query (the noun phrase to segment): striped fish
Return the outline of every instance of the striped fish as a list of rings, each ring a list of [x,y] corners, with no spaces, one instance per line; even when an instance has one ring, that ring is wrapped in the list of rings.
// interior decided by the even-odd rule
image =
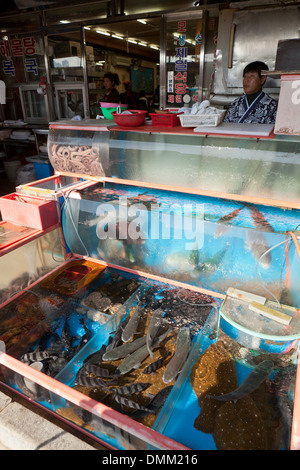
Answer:
[[[266,360],[258,364],[239,387],[235,390],[227,394],[222,395],[218,396],[207,395],[206,397],[212,398],[221,401],[236,401],[248,395],[257,389],[262,382],[267,378],[272,371],[274,367],[274,363],[270,360]]]
[[[47,351],[38,351],[40,352],[35,352],[27,353],[22,356],[20,360],[23,362],[39,362],[50,358],[50,356]]]
[[[170,354],[171,354],[169,350],[166,355],[153,362],[146,367],[143,371],[144,374],[150,374],[160,368],[161,366]]]
[[[88,363],[83,366],[84,370],[95,375],[95,376],[105,378],[112,378],[114,375],[108,369],[104,368],[101,367],[91,363]]]
[[[76,378],[75,386],[76,385],[82,385],[88,387],[107,387],[108,383],[98,377],[93,377],[87,376],[83,374],[79,374]]]
[[[132,400],[129,399],[118,394],[114,394],[113,397],[116,402],[123,406],[125,406],[129,408],[132,408],[136,410],[140,410],[145,411],[148,413],[153,413],[151,410],[141,405],[140,405]]]
[[[152,384],[148,383],[135,383],[111,389],[110,389],[114,394],[127,395],[129,395],[141,392],[142,391],[149,387]]]

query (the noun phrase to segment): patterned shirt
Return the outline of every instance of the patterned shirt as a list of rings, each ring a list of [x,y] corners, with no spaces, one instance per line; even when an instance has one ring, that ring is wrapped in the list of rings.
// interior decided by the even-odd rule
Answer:
[[[276,101],[262,91],[254,101],[253,101],[249,107],[248,103],[247,98],[245,94],[233,101],[224,119],[224,122],[234,122],[253,123],[268,124],[275,123],[276,118],[277,106],[277,101]]]

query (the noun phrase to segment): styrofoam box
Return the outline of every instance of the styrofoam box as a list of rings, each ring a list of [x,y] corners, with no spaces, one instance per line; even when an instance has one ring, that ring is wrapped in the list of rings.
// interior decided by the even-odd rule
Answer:
[[[24,226],[43,230],[58,223],[58,214],[56,202],[28,196],[15,193],[11,193],[0,198],[0,209],[3,220],[12,222]]]
[[[189,114],[185,114],[179,115],[180,122],[182,127],[190,127],[207,126],[211,126],[215,127],[219,125],[222,121],[225,115],[225,111],[223,111],[217,114],[198,115],[196,114],[193,115]]]

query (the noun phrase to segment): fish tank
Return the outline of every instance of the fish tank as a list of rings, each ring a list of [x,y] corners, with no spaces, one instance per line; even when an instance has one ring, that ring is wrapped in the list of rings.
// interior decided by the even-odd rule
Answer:
[[[80,191],[80,197],[68,197],[62,213],[62,224],[66,241],[72,252],[82,256],[89,256],[95,259],[103,260],[111,264],[165,278],[179,281],[217,293],[224,293],[228,288],[232,287],[264,296],[270,300],[293,306],[299,306],[299,279],[300,262],[297,250],[298,243],[289,231],[294,231],[298,224],[299,210],[292,210],[287,213],[282,209],[210,198],[196,195],[188,195],[171,192],[121,185],[106,184],[103,188],[100,183]]]

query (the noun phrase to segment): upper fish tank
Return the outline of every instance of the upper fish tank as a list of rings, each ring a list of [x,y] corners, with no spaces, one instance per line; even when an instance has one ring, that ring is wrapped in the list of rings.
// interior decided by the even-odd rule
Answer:
[[[299,307],[299,276],[300,262],[297,252],[295,242],[287,233],[289,229],[293,232],[298,224],[298,211],[287,211],[248,204],[244,204],[197,196],[186,195],[164,191],[118,185],[96,183],[94,186],[71,193],[63,208],[62,217],[63,230],[68,247],[75,254],[105,261],[110,264],[196,286],[222,295],[231,287],[261,295],[273,301]]]
[[[298,181],[300,176],[299,137],[271,136],[264,138],[213,135],[195,134],[191,128],[189,134],[179,126],[170,132],[150,131],[146,125],[134,130],[122,130],[116,126],[104,129],[101,124],[82,123],[66,122],[51,123],[48,139],[48,154],[55,171],[88,175],[108,180],[112,178],[153,185],[159,185],[168,189],[177,188],[186,191],[208,193],[213,196],[230,197],[235,200],[237,195],[240,200],[258,199],[277,206],[298,207],[300,192]]]

